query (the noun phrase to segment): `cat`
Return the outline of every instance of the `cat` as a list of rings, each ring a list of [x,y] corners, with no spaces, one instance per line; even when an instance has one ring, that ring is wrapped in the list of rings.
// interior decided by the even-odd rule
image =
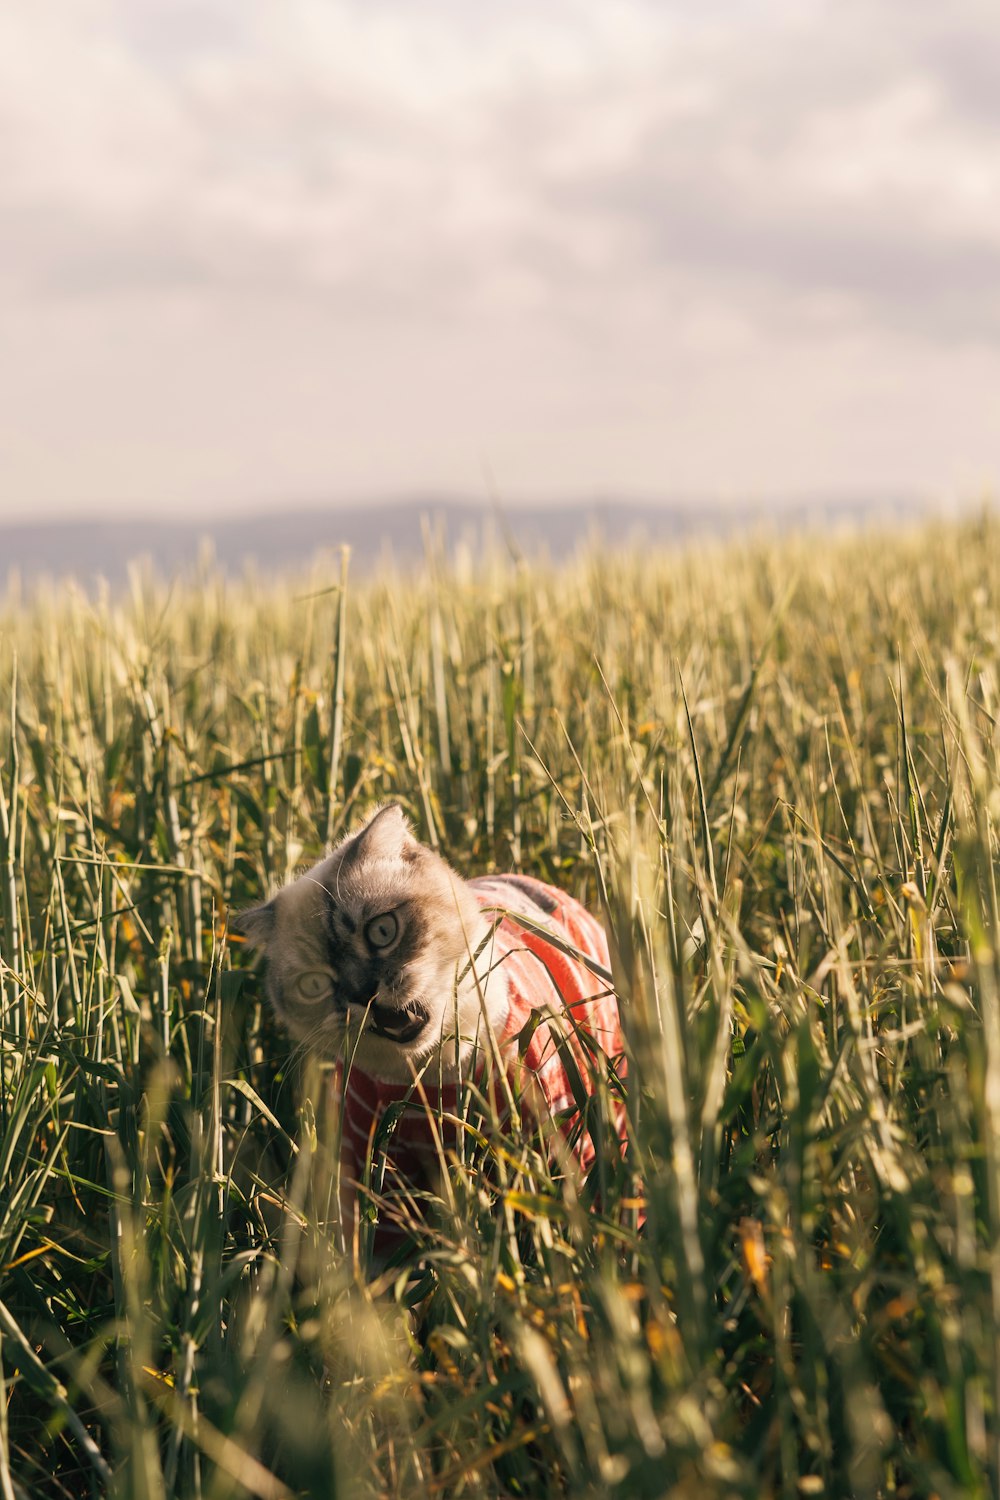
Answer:
[[[410,1104],[386,1146],[386,1188],[433,1186],[442,1109],[454,1111],[461,1079],[503,1070],[543,1127],[553,1118],[564,1139],[571,1135],[581,1092],[593,1092],[594,1050],[580,1034],[585,1032],[610,1060],[618,1081],[625,1077],[623,1036],[610,973],[607,940],[599,923],[572,897],[534,878],[501,874],[464,881],[441,856],[417,840],[397,803],[377,808],[364,825],[267,903],[237,917],[236,927],[267,959],[267,992],[277,1016],[296,1040],[328,1058],[342,1058],[336,1074],[342,1112],[342,1215],[352,1218],[376,1128],[389,1107]],[[596,1152],[588,1133],[576,1131],[574,1150],[584,1171]],[[625,1108],[617,1090],[614,1123],[624,1146]],[[502,1113],[507,1093],[498,1084],[493,1093]],[[392,1237],[382,1225],[383,1244]]]

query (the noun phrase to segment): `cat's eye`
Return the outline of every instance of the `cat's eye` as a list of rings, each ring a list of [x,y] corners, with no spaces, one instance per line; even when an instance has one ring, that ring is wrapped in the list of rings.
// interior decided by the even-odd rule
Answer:
[[[303,999],[309,1001],[319,1000],[329,994],[332,988],[331,976],[323,970],[312,970],[304,972],[297,976],[295,983],[299,996]]]
[[[399,931],[398,919],[393,912],[387,912],[374,918],[366,925],[365,932],[368,940],[375,949],[384,949],[390,946],[395,940]]]

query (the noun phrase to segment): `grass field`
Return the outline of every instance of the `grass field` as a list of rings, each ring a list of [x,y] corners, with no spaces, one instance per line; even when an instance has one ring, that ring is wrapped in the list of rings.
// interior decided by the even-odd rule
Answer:
[[[774,542],[630,558],[595,555],[550,572],[503,559],[464,570],[434,559],[412,580],[356,583],[336,560],[285,586],[205,575],[172,592],[137,574],[127,597],[95,603],[65,590],[0,612],[0,992],[3,1074],[0,1137],[0,1497],[557,1496],[633,1497],[994,1496],[1000,1494],[1000,998],[997,891],[1000,524],[988,520],[906,534]],[[336,1122],[324,1072],[289,1047],[263,1008],[261,980],[225,926],[386,796],[465,874],[520,868],[577,893],[607,924],[632,1056],[628,1163],[602,1145],[591,1181],[560,1181],[531,1125],[470,1130],[416,1236],[413,1267],[369,1278],[365,1236],[341,1253],[331,1221]]]

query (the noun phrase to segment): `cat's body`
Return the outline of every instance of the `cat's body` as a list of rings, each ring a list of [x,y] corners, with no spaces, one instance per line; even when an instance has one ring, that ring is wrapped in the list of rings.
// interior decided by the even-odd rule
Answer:
[[[564,1131],[579,1088],[591,1092],[593,1058],[580,1032],[594,1039],[605,1056],[620,1061],[623,1047],[616,999],[608,981],[607,943],[599,924],[572,897],[527,877],[501,875],[464,882],[439,856],[415,841],[399,808],[391,805],[377,811],[364,828],[270,902],[239,920],[249,940],[268,954],[268,992],[277,1014],[296,1038],[329,1057],[340,1056],[349,1037],[350,1067],[340,1066],[344,1123],[342,1173],[346,1183],[361,1180],[379,1121],[390,1106],[411,1100],[387,1151],[385,1186],[428,1183],[441,1132],[432,1115],[454,1106],[460,1078],[478,1078],[491,1067],[499,1111],[504,1112],[500,1075],[506,1073],[537,1118],[560,1116]],[[585,1134],[575,1151],[585,1169],[595,1153]]]

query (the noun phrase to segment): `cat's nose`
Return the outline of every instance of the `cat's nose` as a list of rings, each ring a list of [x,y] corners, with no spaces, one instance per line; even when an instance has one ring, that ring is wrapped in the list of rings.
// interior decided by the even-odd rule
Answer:
[[[345,1013],[349,1011],[363,1012],[376,1006],[378,1001],[378,992],[360,991],[348,991],[342,988],[334,996],[337,1009]]]

